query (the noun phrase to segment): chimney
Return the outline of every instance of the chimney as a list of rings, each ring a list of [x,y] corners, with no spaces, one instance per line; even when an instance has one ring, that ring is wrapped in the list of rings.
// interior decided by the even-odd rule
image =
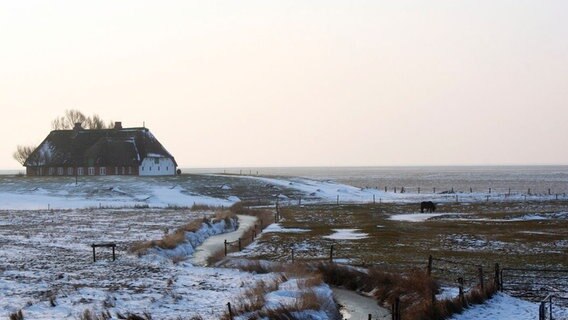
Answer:
[[[116,123],[115,121],[114,129],[120,130],[121,128],[122,130],[122,123],[117,121]]]
[[[81,127],[81,123],[75,123],[74,126],[73,130],[77,131],[79,130],[83,130],[82,125]]]

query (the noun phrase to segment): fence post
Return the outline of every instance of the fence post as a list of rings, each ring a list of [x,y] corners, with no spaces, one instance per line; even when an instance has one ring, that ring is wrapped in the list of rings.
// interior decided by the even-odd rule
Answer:
[[[478,267],[479,275],[479,282],[481,290],[484,291],[484,282],[483,267],[481,266]]]
[[[465,298],[463,288],[464,290],[464,280],[461,276],[459,279],[458,277],[459,289],[459,297],[460,301],[464,306],[465,304]]]
[[[531,190],[529,187],[528,190],[527,194],[530,195],[531,195]]]
[[[93,243],[92,247],[93,253],[93,262],[96,262],[95,246]]]
[[[387,192],[387,188],[389,187],[385,186],[384,190],[386,191],[384,192]]]
[[[548,318],[552,320],[553,319],[552,314],[552,295],[549,295],[549,308],[550,312],[549,315],[551,316]]]
[[[375,204],[375,194],[373,194],[373,204]],[[558,194],[557,197],[558,199]]]
[[[459,201],[458,195],[456,193],[455,198],[456,203],[460,202]]]
[[[489,189],[489,194],[493,193],[492,192],[492,189],[490,187]]]
[[[298,202],[299,207],[301,204],[301,197],[299,197]]]
[[[548,195],[551,195],[551,190],[552,189],[548,188]]]
[[[333,263],[333,257],[334,245],[331,245],[330,250],[330,263]]]
[[[241,238],[238,238],[238,246],[240,252],[242,249],[241,242]]]
[[[472,188],[471,186],[470,189],[470,193],[473,193]]]
[[[368,314],[368,320],[372,320],[372,314]]]
[[[292,247],[291,254],[291,260],[293,264],[294,262],[294,250]]]
[[[420,194],[420,187],[418,187],[418,194]]]
[[[494,281],[497,292],[498,291],[500,290],[500,282],[499,278],[500,274],[500,268],[498,263],[495,263],[495,268]]]
[[[224,253],[226,257],[227,255],[227,241],[225,238],[224,243]]]
[[[394,193],[398,192],[397,191],[396,187],[394,187]]]
[[[546,320],[545,317],[546,319],[545,312],[545,303],[543,300],[540,304],[539,309],[539,320]]]
[[[433,193],[436,193],[436,189],[437,188],[433,187]]]
[[[230,302],[228,303],[227,303],[229,315],[230,320],[233,320],[233,316]]]
[[[339,205],[339,195],[337,195],[337,205]]]
[[[503,274],[504,270],[502,268],[500,271],[500,278],[499,276],[500,284],[500,291],[502,292],[504,291],[504,287]]]
[[[427,272],[430,277],[431,275],[432,269],[432,265],[433,259],[432,255],[429,255],[428,261]]]

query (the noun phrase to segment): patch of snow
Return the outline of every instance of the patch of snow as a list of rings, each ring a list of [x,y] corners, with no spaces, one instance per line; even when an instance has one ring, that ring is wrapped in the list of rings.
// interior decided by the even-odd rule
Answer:
[[[472,306],[461,313],[452,317],[451,320],[477,320],[490,319],[509,320],[532,319],[538,319],[539,304],[515,298],[503,293],[497,293],[496,295],[482,304]],[[557,306],[553,306],[553,319],[568,319],[568,308]]]
[[[324,236],[322,237],[324,238],[338,240],[354,240],[363,239],[368,237],[368,233],[365,233],[357,232],[361,229],[331,229],[336,232],[330,235]]]
[[[397,221],[414,222],[422,222],[426,221],[431,218],[445,215],[448,213],[413,213],[409,214],[401,214],[393,215],[388,219],[391,220]]]
[[[266,227],[263,231],[265,233],[271,233],[269,232],[278,233],[296,233],[309,232],[310,230],[311,229],[291,228],[285,228],[281,226],[281,225],[277,223],[273,223]]]

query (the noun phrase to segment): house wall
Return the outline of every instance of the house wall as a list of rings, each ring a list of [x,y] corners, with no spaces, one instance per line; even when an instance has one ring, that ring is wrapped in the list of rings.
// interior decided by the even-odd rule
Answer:
[[[172,159],[163,157],[146,157],[142,162],[139,168],[139,175],[144,176],[153,176],[172,175],[176,175],[176,168],[174,163]]]
[[[102,167],[98,166],[88,167],[67,167],[63,166],[61,167],[26,167],[26,174],[29,176],[75,176],[76,174],[79,176],[93,176],[116,175],[138,175],[138,166]]]

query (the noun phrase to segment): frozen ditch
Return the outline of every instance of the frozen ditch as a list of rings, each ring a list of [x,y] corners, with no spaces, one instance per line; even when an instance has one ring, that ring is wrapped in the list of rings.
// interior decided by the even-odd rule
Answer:
[[[336,300],[342,307],[340,310],[343,319],[348,320],[368,319],[368,315],[371,314],[373,319],[390,319],[391,315],[388,309],[380,307],[374,299],[360,295],[355,292],[349,290],[338,288],[333,288],[333,293]]]
[[[238,215],[239,221],[239,225],[238,229],[232,232],[215,235],[208,238],[199,246],[193,255],[191,261],[194,265],[201,266],[206,266],[208,258],[212,256],[215,253],[224,250],[224,241],[226,240],[230,242],[238,240],[247,230],[254,226],[258,218],[252,216]]]

